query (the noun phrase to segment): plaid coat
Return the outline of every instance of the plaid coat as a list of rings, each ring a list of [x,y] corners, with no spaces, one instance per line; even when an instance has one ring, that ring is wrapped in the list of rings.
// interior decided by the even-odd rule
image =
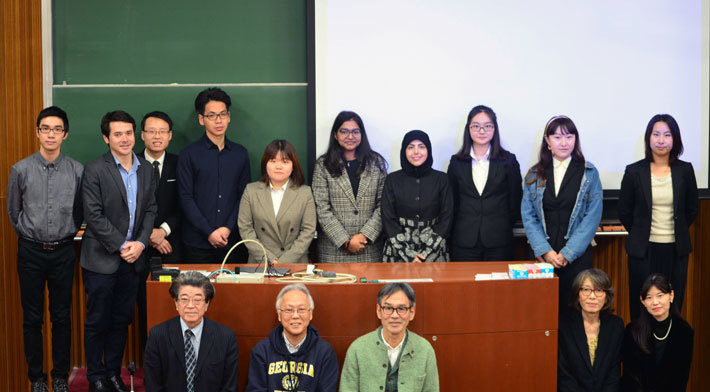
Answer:
[[[349,178],[344,167],[340,176],[336,178],[331,176],[324,165],[324,158],[317,159],[313,175],[312,186],[320,231],[318,237],[318,262],[382,262],[382,242],[380,235],[382,228],[380,205],[386,174],[370,164],[361,174],[357,197],[354,196]],[[362,233],[368,240],[366,247],[361,253],[354,255],[347,254],[342,247],[345,242],[357,233]]]

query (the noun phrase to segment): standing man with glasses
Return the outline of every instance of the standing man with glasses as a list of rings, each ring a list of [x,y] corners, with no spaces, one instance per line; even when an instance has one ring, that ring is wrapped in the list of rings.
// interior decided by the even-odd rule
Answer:
[[[178,263],[182,261],[181,257],[180,224],[182,214],[178,199],[177,168],[178,156],[166,151],[172,138],[172,120],[166,113],[159,111],[154,111],[145,115],[141,122],[141,137],[145,145],[145,150],[136,155],[145,159],[152,166],[153,176],[156,182],[155,196],[157,207],[157,213],[150,237],[149,246],[147,250],[147,259],[150,263],[153,258],[158,258],[164,263]],[[145,283],[151,268],[147,268],[140,274],[139,290],[137,299],[141,349],[145,346],[147,334],[146,325],[147,310],[146,303],[146,288]]]
[[[337,357],[331,345],[319,337],[318,332],[310,323],[313,316],[314,300],[304,284],[291,284],[282,289],[276,298],[276,313],[281,324],[272,330],[269,337],[259,342],[252,350],[246,392],[270,392],[283,391],[324,392],[337,390],[339,371]]]
[[[413,288],[407,283],[396,282],[385,285],[378,293],[376,312],[382,324],[380,328],[355,340],[348,349],[344,363],[340,384],[340,391],[385,391],[389,392],[430,391],[439,391],[438,372],[434,350],[427,340],[406,328],[415,315],[415,294]]]
[[[68,137],[69,125],[66,113],[60,108],[53,106],[41,111],[37,117],[35,130],[39,143],[39,151],[13,165],[10,170],[7,198],[8,214],[18,237],[18,249],[17,262],[23,317],[24,350],[28,367],[28,376],[33,392],[48,391],[47,376],[43,371],[43,351],[42,326],[44,315],[44,297],[45,283],[49,290],[49,306],[52,329],[52,382],[54,391],[68,391],[67,379],[70,365],[71,323],[70,311],[71,305],[75,255],[73,241],[82,221],[81,194],[82,165],[61,153],[61,144]]]
[[[145,387],[148,392],[175,391],[200,392],[207,391],[236,392],[238,387],[238,348],[233,329],[203,317],[214,297],[215,291],[214,287],[207,277],[197,271],[189,271],[181,274],[173,281],[169,289],[179,316],[157,325],[151,329],[145,351]]]
[[[145,268],[145,249],[149,242],[156,212],[155,197],[155,181],[152,175],[152,167],[144,159],[137,157],[133,150],[135,143],[135,120],[128,113],[119,110],[106,113],[101,121],[101,132],[110,151],[86,165],[82,186],[83,207],[87,225],[82,241],[80,260],[87,299],[87,309],[84,336],[89,392],[129,391],[120,376],[121,366],[129,325],[132,321],[139,284],[139,275]]]
[[[230,119],[231,98],[220,88],[208,88],[199,93],[195,101],[195,109],[198,114],[198,121],[205,129],[205,136],[185,147],[180,153],[177,173],[180,199],[185,219],[183,223],[184,260],[193,263],[220,263],[232,245],[240,240],[237,224],[239,204],[246,185],[250,182],[250,166],[247,151],[243,146],[227,139],[226,134]],[[233,260],[246,262],[248,255],[245,247],[241,247],[233,252]]]

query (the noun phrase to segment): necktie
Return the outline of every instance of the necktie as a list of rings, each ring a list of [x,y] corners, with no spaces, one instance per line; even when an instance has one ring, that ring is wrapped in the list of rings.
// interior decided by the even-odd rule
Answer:
[[[158,189],[160,178],[160,172],[159,168],[160,162],[156,161],[153,161],[153,176],[155,183],[155,193],[156,199],[158,194]]]
[[[187,387],[186,390],[188,392],[194,392],[194,379],[195,373],[196,359],[194,347],[191,339],[194,335],[190,329],[185,330],[185,350],[186,372]]]

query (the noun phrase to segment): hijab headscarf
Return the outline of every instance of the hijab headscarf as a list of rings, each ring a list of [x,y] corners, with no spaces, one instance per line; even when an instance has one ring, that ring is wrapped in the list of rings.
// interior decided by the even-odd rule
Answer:
[[[400,159],[402,170],[409,176],[417,178],[421,178],[431,172],[433,161],[431,144],[428,135],[424,132],[420,130],[413,130],[406,133],[403,139],[400,154]],[[427,147],[427,159],[419,166],[414,166],[407,160],[406,153],[407,146],[414,140],[420,140]]]

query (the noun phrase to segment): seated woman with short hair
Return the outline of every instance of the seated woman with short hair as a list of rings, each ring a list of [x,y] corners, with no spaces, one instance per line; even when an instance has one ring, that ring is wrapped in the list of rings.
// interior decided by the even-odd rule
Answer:
[[[614,291],[609,278],[605,272],[594,267],[580,272],[573,281],[570,302],[572,310],[561,317],[559,330],[558,375],[558,391],[587,391],[591,392],[606,391],[618,391],[621,377],[621,347],[623,339],[624,327],[622,319],[612,313],[611,306],[613,302]]]
[[[305,178],[295,149],[292,144],[285,140],[274,140],[266,148],[261,160],[261,177],[259,181],[248,184],[241,199],[238,218],[238,226],[241,238],[257,240],[265,247],[268,260],[277,263],[295,263],[308,261],[308,249],[314,237],[316,222],[315,204],[310,187],[304,184]],[[263,250],[256,244],[247,242],[250,263],[263,262]]]

